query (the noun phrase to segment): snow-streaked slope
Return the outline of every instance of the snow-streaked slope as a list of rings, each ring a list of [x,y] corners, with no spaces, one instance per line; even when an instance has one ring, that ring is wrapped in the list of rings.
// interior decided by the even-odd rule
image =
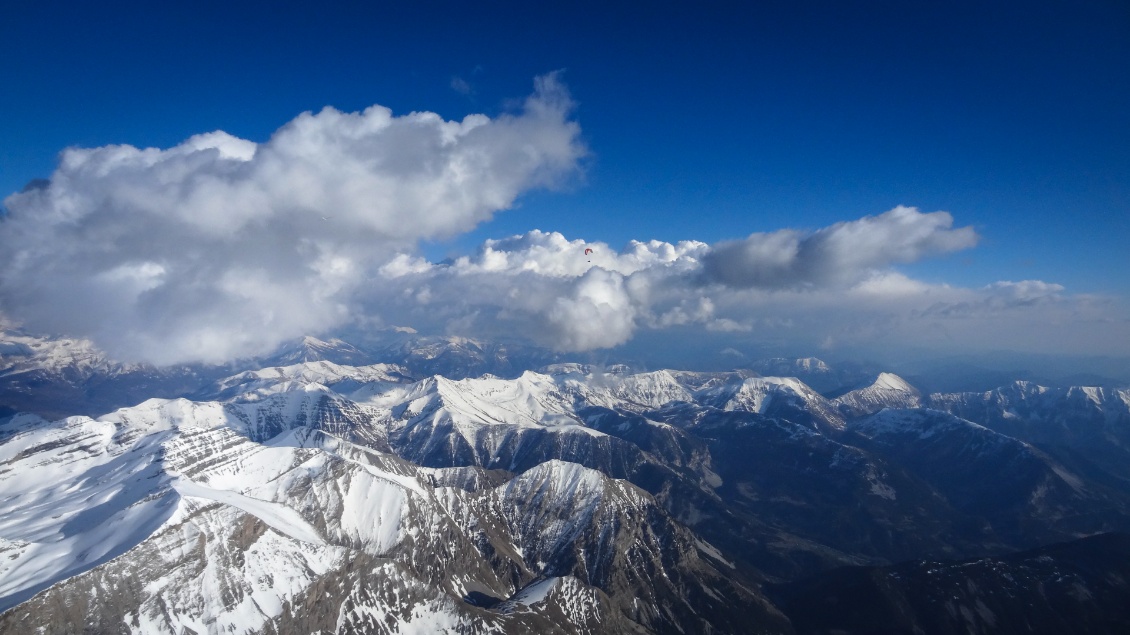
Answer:
[[[996,433],[980,425],[937,411],[922,409],[901,411],[896,409],[879,411],[875,415],[848,423],[848,429],[869,438],[883,440],[912,435],[919,439],[928,439],[932,437],[942,437],[954,430],[961,430],[967,438],[975,439],[971,449],[993,451],[1004,445],[1020,445],[1016,440]]]
[[[454,478],[460,484],[480,482],[478,489],[436,487],[441,471],[421,469],[396,457],[329,433],[318,409],[330,396],[291,391],[246,404],[155,399],[96,419],[75,417],[51,423],[26,415],[5,423],[0,451],[0,496],[7,512],[0,521],[0,608],[17,608],[0,616],[0,632],[29,632],[46,625],[138,633],[317,632],[561,632],[640,632],[712,622],[696,616],[712,602],[703,590],[671,610],[678,593],[637,574],[616,582],[622,551],[602,537],[610,520],[618,529],[608,536],[640,531],[650,538],[637,554],[693,589],[724,587],[710,566],[697,562],[692,540],[642,490],[571,463],[551,462],[494,487],[486,472]],[[501,393],[530,411],[537,397],[514,391]],[[723,594],[762,602],[732,587]]]
[[[384,553],[399,543],[407,500],[425,492],[417,483],[368,465],[346,460],[348,478],[311,489],[309,483],[333,472],[328,465],[345,460],[325,450],[284,443],[285,437],[268,446],[246,437],[247,426],[224,404],[152,400],[132,409],[124,409],[97,420],[75,417],[51,424],[17,419],[4,427],[11,435],[1,447],[0,492],[6,507],[0,530],[10,555],[0,573],[0,605],[5,608],[52,583],[97,566],[132,549],[169,526],[180,524],[199,505],[219,504],[253,517],[283,537],[311,544],[356,544],[375,554]],[[314,502],[331,513],[312,514],[310,507],[298,504]],[[307,497],[296,496],[296,491],[308,492]]]
[[[1130,389],[1114,389],[1090,386],[1076,386],[1065,388],[1050,388],[1026,381],[1018,381],[986,392],[938,393],[928,396],[927,404],[932,408],[947,411],[972,420],[989,424],[1024,421],[1036,426],[1062,426],[1072,421],[1088,425],[1114,426],[1125,428],[1130,426]]]
[[[928,406],[978,423],[1004,434],[1035,444],[1054,452],[1067,451],[1061,455],[1065,461],[1080,456],[1122,479],[1130,479],[1130,390],[1093,387],[1048,388],[1029,382],[1018,381],[990,391],[929,395]]]
[[[89,569],[130,550],[163,524],[175,510],[176,497],[168,487],[169,478],[161,466],[159,447],[168,435],[159,430],[140,439],[112,423],[77,416],[49,424],[35,417],[23,416],[10,421],[0,432],[7,439],[0,447],[0,504],[5,512],[0,515],[0,547],[5,555],[0,561],[0,610],[6,609],[53,583]]]
[[[1100,484],[1092,483],[1053,457],[1033,445],[943,412],[925,409],[911,410],[886,410],[849,423],[848,429],[869,438],[877,449],[923,478],[945,496],[955,506],[989,520],[994,528],[1014,540],[1017,525],[1023,526],[1027,542],[1061,539],[1086,533],[1083,527],[1106,529],[1123,524],[1125,495],[1107,490]]]

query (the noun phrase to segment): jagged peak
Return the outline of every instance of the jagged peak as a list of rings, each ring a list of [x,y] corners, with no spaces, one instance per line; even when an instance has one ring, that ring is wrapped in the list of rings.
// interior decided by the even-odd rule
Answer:
[[[832,371],[828,364],[816,357],[792,358],[778,357],[759,360],[750,365],[754,368],[766,370],[777,373],[787,369],[792,371],[822,373]]]
[[[457,348],[463,349],[472,348],[482,351],[490,346],[487,342],[471,338],[456,336],[435,336],[425,336],[413,338],[400,347],[418,354],[426,354],[430,352],[441,352],[448,349]]]
[[[529,383],[543,384],[546,383],[554,383],[553,377],[548,374],[532,370],[524,370],[517,380]]]
[[[575,504],[580,501],[600,498],[603,494],[608,477],[599,471],[586,468],[579,464],[557,459],[553,459],[542,463],[520,474],[501,487],[505,496],[523,496],[535,490],[547,492]]]
[[[538,371],[544,374],[552,376],[572,375],[581,376],[587,376],[591,371],[591,366],[587,364],[583,364],[575,362],[566,362],[562,363],[557,363],[544,366]]]
[[[401,366],[395,364],[383,363],[356,366],[336,363],[329,360],[309,360],[283,366],[271,366],[242,372],[225,379],[220,383],[227,383],[236,378],[281,379],[307,379],[311,377],[329,377],[337,379],[366,379],[373,376],[386,375],[391,377],[394,375],[407,376],[407,371]]]
[[[814,390],[798,378],[794,377],[767,376],[765,377],[752,377],[744,379],[741,384],[743,389],[783,389],[801,395],[808,395],[815,394]]]
[[[730,382],[705,388],[694,393],[696,400],[727,410],[739,410],[763,413],[778,395],[790,395],[799,398],[808,403],[819,404],[827,401],[802,381],[794,377],[747,377],[738,382]]]
[[[640,372],[629,375],[629,377],[650,378],[655,378],[667,381],[675,381],[675,378],[671,370],[667,369],[656,369],[658,370]]]
[[[535,466],[516,478],[528,478],[532,479],[547,478],[570,480],[576,480],[580,479],[602,481],[609,478],[598,470],[586,467],[578,463],[557,459],[551,459]]]
[[[1072,386],[1067,391],[1067,396],[1072,397],[1076,395],[1083,395],[1084,398],[1096,405],[1102,405],[1106,398],[1106,392],[1102,387],[1092,386]]]
[[[559,390],[559,386],[552,377],[538,373],[528,372],[515,379],[484,377],[453,380],[437,375],[416,384],[398,401],[415,404],[402,412],[411,415],[422,411],[425,399],[437,404],[459,425],[479,425],[508,424],[521,426],[568,427],[570,431],[580,431],[595,435],[604,434],[579,424],[579,420],[573,411],[572,399]]]
[[[870,388],[919,394],[919,391],[899,376],[893,373],[887,372],[882,372],[871,385]]]
[[[325,346],[330,345],[330,342],[310,335],[306,335],[301,338],[301,344],[308,346]],[[337,342],[341,342],[341,340],[332,340]]]
[[[1049,391],[1049,388],[1028,380],[1016,380],[1006,385],[989,392],[995,392],[999,394],[1008,393],[1024,395],[1025,396],[1043,394]]]
[[[803,358],[796,359],[796,364],[800,367],[812,371],[827,371],[831,369],[824,361],[814,357],[807,357]]]
[[[916,408],[922,405],[921,392],[897,375],[889,372],[883,372],[869,385],[848,392],[832,400],[842,414],[849,416],[858,416],[876,413],[887,408]]]
[[[517,391],[533,388],[537,389],[544,388],[549,385],[556,386],[553,377],[540,373],[526,370],[518,378],[508,379],[489,374],[473,377],[458,379],[451,379],[439,374],[432,376],[430,384],[434,389],[442,394],[454,391],[463,394],[469,393],[495,396],[501,394],[512,394]]]

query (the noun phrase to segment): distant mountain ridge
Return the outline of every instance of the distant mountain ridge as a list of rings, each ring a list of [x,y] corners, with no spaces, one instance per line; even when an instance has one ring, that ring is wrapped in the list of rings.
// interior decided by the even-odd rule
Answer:
[[[5,338],[0,402],[15,407],[54,399],[54,409],[76,411],[151,390],[181,393],[142,400],[92,416],[0,415],[0,634],[40,629],[163,632],[381,632],[392,627],[427,632],[808,633],[803,607],[823,576],[844,565],[915,568],[915,562],[990,557],[1005,561],[1018,551],[1130,527],[1130,389],[1104,387],[1047,388],[1021,381],[984,392],[926,394],[892,372],[854,379],[852,389],[820,392],[799,377],[762,375],[754,367],[719,373],[564,362],[549,355],[456,338],[434,338],[421,348],[374,349],[310,337],[270,358],[211,368],[161,369],[115,365],[82,346],[15,337]],[[997,627],[1014,619],[1033,591],[1025,586],[1014,601],[971,595],[953,608],[989,606]],[[1092,599],[1077,605],[1123,625],[1111,588],[1078,572]],[[833,366],[810,359],[769,362],[827,377]],[[1082,547],[1053,556],[1069,568],[1093,556]],[[951,623],[933,616],[908,622],[928,633]],[[856,613],[822,607],[828,625]],[[918,603],[918,587],[901,587],[898,602]],[[854,589],[855,574],[834,578]],[[453,368],[453,376],[421,370]],[[859,619],[889,619],[880,611]]]

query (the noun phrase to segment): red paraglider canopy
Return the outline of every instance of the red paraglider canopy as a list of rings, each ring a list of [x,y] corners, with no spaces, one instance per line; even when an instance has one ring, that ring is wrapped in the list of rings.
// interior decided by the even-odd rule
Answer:
[[[593,253],[593,249],[589,248],[586,248],[584,252],[585,255],[588,255]]]

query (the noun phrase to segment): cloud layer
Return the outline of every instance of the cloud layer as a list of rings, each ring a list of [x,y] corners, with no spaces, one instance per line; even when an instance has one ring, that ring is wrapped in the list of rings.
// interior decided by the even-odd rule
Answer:
[[[170,149],[117,146],[65,150],[50,181],[5,199],[9,214],[0,227],[0,309],[41,330],[89,336],[118,357],[163,363],[190,360],[217,361],[264,352],[284,339],[335,327],[353,318],[352,301],[374,268],[421,239],[461,234],[509,206],[526,190],[554,186],[574,173],[585,152],[566,89],[552,75],[539,78],[520,111],[491,119],[481,114],[450,122],[428,112],[396,116],[380,105],[352,114],[330,108],[296,117],[261,145],[220,132],[197,135]]]
[[[971,227],[952,229],[953,219],[947,212],[921,213],[913,208],[900,206],[882,214],[836,224],[811,233],[788,229],[767,233],[756,233],[743,240],[721,243],[705,256],[703,263],[705,276],[709,280],[738,287],[786,288],[799,287],[820,287],[832,284],[848,284],[858,282],[874,270],[894,264],[918,261],[925,257],[974,247],[979,237]]]
[[[978,289],[914,281],[893,266],[974,245],[978,235],[969,227],[953,229],[950,215],[900,207],[883,214],[840,223],[805,235],[792,229],[712,246],[699,242],[631,242],[623,250],[540,231],[484,243],[477,254],[439,265],[402,254],[381,269],[362,304],[391,324],[406,325],[423,332],[492,337],[521,337],[561,351],[579,351],[623,345],[642,333],[669,332],[671,337],[712,340],[813,353],[829,349],[856,352],[921,348],[950,352],[1007,349],[1050,352],[1130,353],[1126,309],[1109,299],[1068,295],[1062,286],[1041,281],[997,282]],[[779,237],[798,246],[780,267],[746,255],[745,246],[773,242]],[[786,272],[776,279],[766,272]]]
[[[789,228],[722,243],[635,241],[620,249],[541,231],[485,242],[476,253],[442,264],[418,257],[417,241],[464,233],[535,188],[554,187],[574,175],[585,152],[568,94],[553,76],[545,76],[517,112],[492,118],[476,114],[451,122],[429,112],[397,116],[377,105],[355,114],[333,110],[301,114],[260,145],[219,131],[196,136],[169,150],[116,146],[66,150],[53,177],[4,200],[10,214],[0,222],[0,312],[35,330],[90,338],[116,358],[164,363],[222,361],[269,352],[287,339],[348,329],[410,329],[426,334],[519,338],[561,351],[586,351],[623,345],[643,333],[782,348],[810,354],[820,349],[865,350],[920,347],[951,351],[987,348],[1059,352],[1130,354],[1130,324],[1125,307],[1113,299],[1071,295],[1060,285],[1037,280],[996,282],[979,289],[930,284],[907,277],[897,266],[974,247],[979,237],[972,227],[955,227],[951,214],[904,207],[807,231]]]

